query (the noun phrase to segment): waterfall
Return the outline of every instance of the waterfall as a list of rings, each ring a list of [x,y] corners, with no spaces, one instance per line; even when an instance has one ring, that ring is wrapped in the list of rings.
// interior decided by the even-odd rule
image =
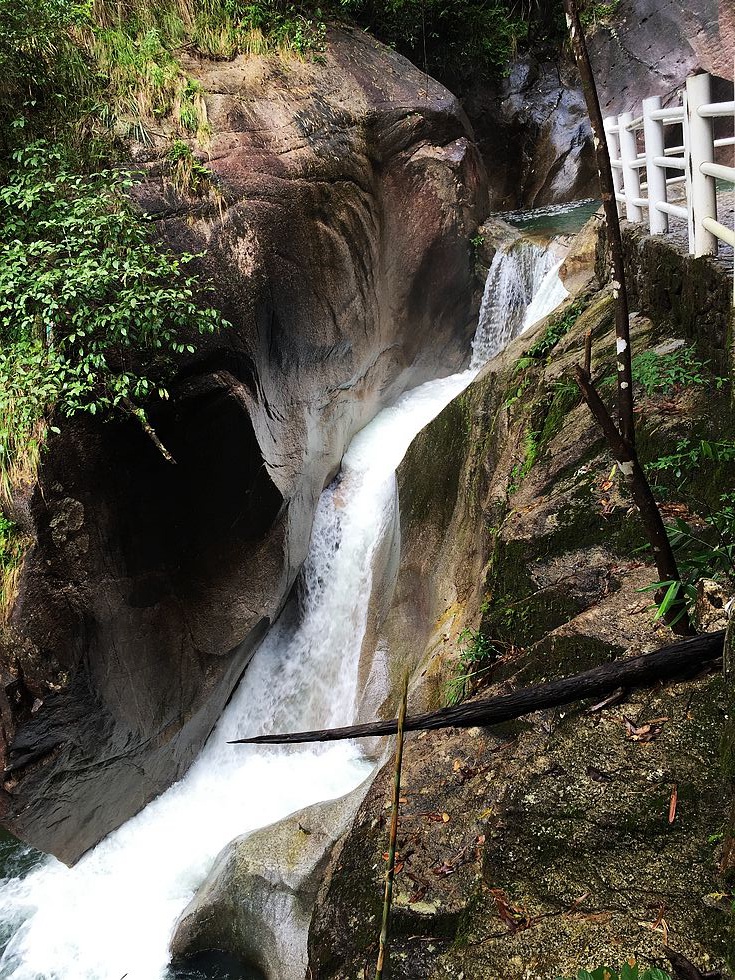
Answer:
[[[562,260],[557,261],[549,250],[529,241],[522,241],[506,250],[498,250],[494,255],[487,278],[480,310],[478,328],[472,347],[471,368],[479,368],[503,348],[516,336],[545,316],[562,302],[567,293],[558,275]]]
[[[228,740],[261,732],[349,724],[356,715],[358,664],[366,626],[372,583],[372,557],[395,517],[395,470],[415,435],[473,380],[484,358],[492,356],[522,323],[525,310],[553,264],[535,245],[499,255],[490,271],[470,369],[414,388],[382,412],[353,439],[336,480],[322,493],[316,512],[309,552],[291,605],[267,634],[205,748],[187,775],[70,868],[46,856],[25,876],[6,879],[0,888],[0,930],[9,940],[0,962],[1,980],[155,980],[167,976],[168,941],[177,918],[203,880],[221,848],[238,835],[273,822],[309,804],[339,796],[357,786],[372,768],[355,743],[277,749],[230,745]],[[547,289],[545,304],[554,300],[554,290]]]

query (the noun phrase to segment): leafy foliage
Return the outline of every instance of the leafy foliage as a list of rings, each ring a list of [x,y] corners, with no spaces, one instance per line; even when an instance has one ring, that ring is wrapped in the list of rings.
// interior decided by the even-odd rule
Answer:
[[[204,101],[182,65],[179,52],[186,49],[213,59],[230,59],[239,54],[262,54],[277,50],[318,57],[325,40],[325,16],[355,21],[450,85],[461,85],[463,79],[506,71],[518,47],[558,47],[565,35],[560,3],[549,4],[536,0],[308,0],[128,0],[124,4],[111,0],[0,0],[0,123],[20,119],[22,125],[44,105],[58,115],[60,105],[86,127],[95,121],[119,135],[146,139],[151,122],[164,116],[172,117],[182,135],[193,134],[206,139],[208,128]]]
[[[447,683],[446,698],[448,704],[457,704],[466,697],[473,682],[488,672],[497,657],[497,647],[488,636],[477,630],[465,629],[459,634],[460,654],[455,674]]]
[[[697,597],[697,581],[703,577],[718,580],[725,576],[735,580],[735,492],[720,495],[718,507],[709,510],[698,528],[677,517],[666,529],[675,553],[681,577],[681,583],[667,581],[654,583],[640,591],[666,590],[657,607],[655,618],[662,618],[682,591],[687,607],[692,611]]]
[[[231,58],[240,53],[263,53],[279,49],[302,55],[323,48],[325,29],[318,6],[305,12],[284,0],[256,0],[255,4],[232,0],[128,0],[125,4],[104,0],[30,0],[22,5],[13,0],[0,0],[0,131],[8,143],[8,129],[29,127],[47,108],[48,116],[35,131],[70,120],[86,133],[93,127],[146,141],[151,122],[169,116],[182,134],[206,139],[209,130],[202,88],[183,68],[179,54],[186,48],[212,58]]]
[[[7,91],[32,84],[34,80],[40,81],[53,71],[57,57],[65,41],[65,31],[72,25],[84,22],[89,15],[90,3],[77,0],[26,0],[22,4],[12,0],[0,0],[0,73],[3,89]]]
[[[665,590],[656,610],[656,618],[662,618],[681,592],[689,609],[693,609],[697,595],[696,583],[702,576],[718,580],[724,576],[735,580],[735,493],[728,491],[708,500],[688,493],[688,486],[693,474],[712,473],[735,462],[735,442],[728,440],[715,441],[687,437],[677,441],[673,451],[657,458],[647,465],[648,472],[665,493],[668,488],[661,481],[675,482],[677,493],[694,501],[701,514],[700,519],[677,517],[665,527],[675,553],[682,580],[681,585],[675,582],[657,582],[641,591]]]
[[[583,26],[587,28],[593,27],[599,24],[607,24],[614,20],[619,4],[619,0],[590,0],[585,4],[581,4],[580,18]]]
[[[528,21],[523,17],[520,6],[504,0],[487,0],[481,3],[471,0],[340,0],[340,12],[364,25],[379,38],[396,47],[417,64],[442,78],[462,76],[471,72],[478,73],[501,72],[506,69],[521,40],[528,34]]]
[[[647,397],[656,394],[670,394],[676,387],[697,386],[714,383],[718,389],[724,385],[726,378],[714,377],[707,369],[709,363],[698,358],[694,346],[686,346],[662,355],[653,351],[645,351],[632,358],[633,381],[641,385]]]
[[[623,965],[619,971],[606,966],[601,966],[591,971],[580,969],[574,978],[557,978],[557,980],[671,980],[669,974],[656,967],[641,970],[638,964],[634,962],[630,962]]]
[[[667,478],[673,477],[680,490],[693,472],[708,463],[719,464],[732,462],[735,458],[735,442],[727,440],[717,441],[686,437],[678,440],[672,452],[660,456],[648,464],[646,470],[653,475],[653,482],[658,483]]]
[[[519,366],[527,359],[537,360],[544,359],[549,355],[559,342],[572,328],[584,309],[584,302],[577,300],[571,304],[564,310],[550,319],[542,335],[528,350],[520,361]]]
[[[126,196],[131,180],[108,170],[86,177],[69,172],[61,148],[38,141],[14,154],[15,167],[0,194],[0,240],[5,254],[0,270],[0,472],[7,483],[30,449],[43,439],[43,427],[56,411],[66,417],[78,412],[106,414],[115,409],[138,410],[149,396],[168,397],[164,382],[179,354],[194,352],[193,337],[216,330],[220,323],[216,310],[202,307],[196,298],[197,280],[186,270],[193,256],[172,256],[157,250],[144,220],[135,213]]]

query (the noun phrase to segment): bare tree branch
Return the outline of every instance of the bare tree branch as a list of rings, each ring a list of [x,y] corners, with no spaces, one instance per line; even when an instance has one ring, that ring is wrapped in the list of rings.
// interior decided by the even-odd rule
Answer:
[[[405,731],[434,730],[452,727],[463,728],[496,724],[514,719],[526,714],[571,703],[588,698],[603,696],[622,687],[630,688],[644,686],[674,677],[698,672],[707,663],[721,657],[723,650],[724,630],[694,637],[663,648],[653,653],[619,660],[569,677],[517,690],[511,693],[406,718]],[[330,741],[396,734],[399,723],[394,719],[320,731],[272,734],[234,740],[231,744],[276,744]]]

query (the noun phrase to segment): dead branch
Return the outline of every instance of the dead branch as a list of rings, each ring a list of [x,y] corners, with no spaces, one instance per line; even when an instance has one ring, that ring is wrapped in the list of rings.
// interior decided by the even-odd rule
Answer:
[[[724,630],[694,637],[663,648],[653,653],[619,660],[569,677],[521,689],[511,693],[415,716],[405,720],[405,731],[434,730],[452,727],[461,728],[499,724],[539,710],[557,707],[589,698],[600,698],[622,687],[631,688],[642,687],[689,673],[697,672],[702,666],[720,657],[723,651]],[[271,734],[235,740],[230,744],[279,744],[330,741],[364,737],[391,735],[397,733],[398,721],[394,719],[332,729],[308,732]]]

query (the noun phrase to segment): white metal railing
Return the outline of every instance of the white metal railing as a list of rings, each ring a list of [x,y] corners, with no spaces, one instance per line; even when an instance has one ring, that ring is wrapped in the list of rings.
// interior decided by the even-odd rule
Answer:
[[[663,108],[658,96],[642,100],[642,115],[635,117],[629,112],[605,119],[605,130],[609,145],[616,199],[629,222],[643,222],[643,210],[648,211],[648,223],[652,236],[669,232],[669,217],[675,217],[687,221],[690,254],[697,256],[717,255],[721,241],[735,248],[735,229],[718,221],[717,179],[735,184],[735,167],[715,162],[716,149],[735,146],[735,100],[712,104],[710,74],[700,74],[688,77],[679,106]],[[734,134],[715,139],[713,121],[720,118],[732,119]],[[669,189],[682,182],[685,186],[685,203],[669,202]],[[666,147],[666,127],[680,127],[681,145]],[[735,267],[733,300],[735,304]]]

